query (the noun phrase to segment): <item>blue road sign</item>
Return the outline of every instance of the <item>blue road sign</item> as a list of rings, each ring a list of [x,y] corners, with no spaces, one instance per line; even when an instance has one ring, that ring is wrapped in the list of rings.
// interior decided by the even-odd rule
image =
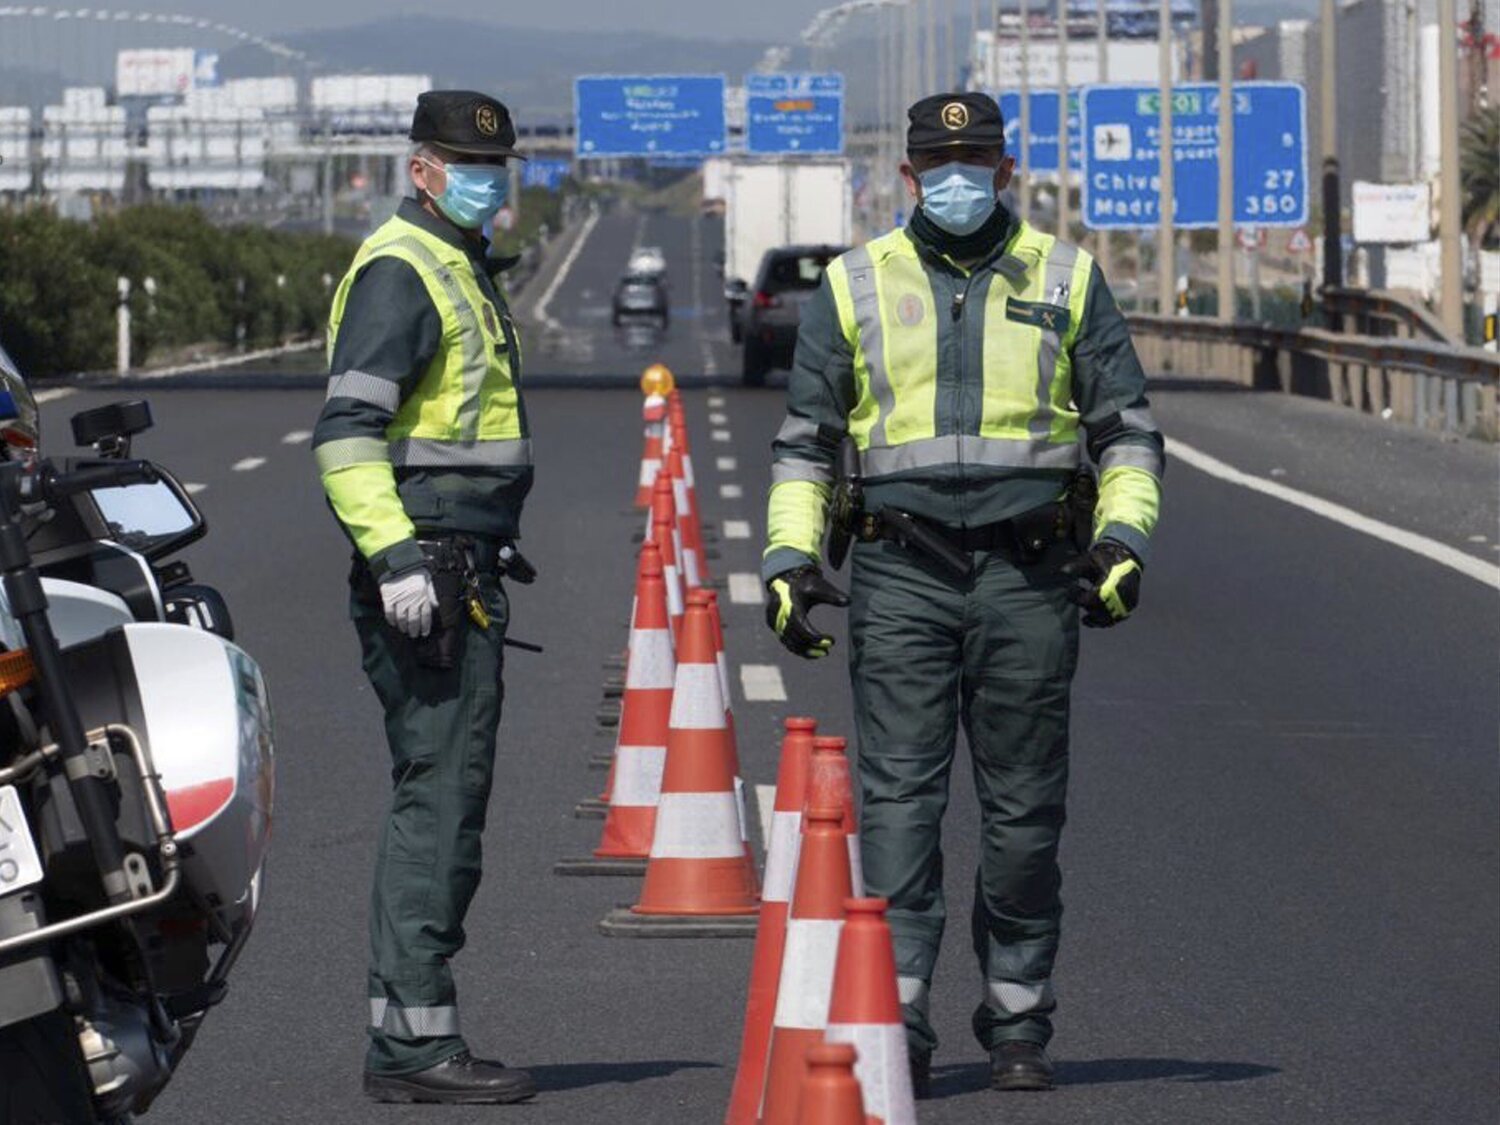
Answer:
[[[1057,91],[1030,91],[1030,136],[1027,156],[1033,173],[1057,174],[1060,133],[1058,110],[1060,99]],[[998,100],[1004,120],[1007,152],[1015,157],[1020,171],[1023,158],[1020,136],[1021,95],[1017,91],[998,94]],[[1076,174],[1082,172],[1082,132],[1080,116],[1080,90],[1070,90],[1069,140],[1070,156],[1069,172]]]
[[[812,153],[837,154],[843,151],[844,82],[841,74],[752,74],[746,76],[746,147],[748,152],[758,154]]]
[[[725,82],[722,76],[688,76],[579,77],[575,83],[576,150],[579,157],[647,157],[671,155],[712,155],[726,151]]]
[[[1084,134],[1083,221],[1094,229],[1142,229],[1159,225],[1159,93],[1150,86],[1094,86],[1086,89],[1083,101]],[[1308,189],[1304,91],[1298,83],[1244,82],[1234,83],[1234,224],[1241,226],[1300,226],[1308,220]],[[1215,84],[1192,83],[1173,88],[1175,224],[1186,229],[1217,227],[1218,127],[1218,90]]]
[[[541,187],[550,192],[556,192],[571,173],[572,162],[568,159],[544,157],[534,157],[522,164],[521,182],[523,187]]]

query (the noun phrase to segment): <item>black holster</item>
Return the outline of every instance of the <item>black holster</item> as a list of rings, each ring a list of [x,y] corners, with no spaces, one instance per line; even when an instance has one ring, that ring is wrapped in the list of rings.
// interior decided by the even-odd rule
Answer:
[[[462,570],[440,569],[433,567],[433,579],[438,601],[430,633],[413,641],[415,659],[421,667],[438,670],[450,670],[456,666],[462,626],[465,618],[464,606],[465,576]]]

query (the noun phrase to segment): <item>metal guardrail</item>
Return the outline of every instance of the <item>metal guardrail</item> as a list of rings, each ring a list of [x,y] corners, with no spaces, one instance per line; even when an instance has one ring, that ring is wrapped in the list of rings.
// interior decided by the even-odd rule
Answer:
[[[1371,336],[1402,336],[1426,339],[1450,345],[1460,345],[1464,341],[1454,340],[1436,316],[1423,305],[1407,297],[1389,291],[1348,288],[1326,288],[1321,291],[1323,306],[1327,313],[1352,319],[1355,334]]]
[[[1500,441],[1500,410],[1496,406],[1500,383],[1500,355],[1480,349],[1424,340],[1345,334],[1315,327],[1291,328],[1212,318],[1129,314],[1128,319],[1147,370],[1167,374],[1224,378],[1247,387],[1307,395],[1421,427]]]

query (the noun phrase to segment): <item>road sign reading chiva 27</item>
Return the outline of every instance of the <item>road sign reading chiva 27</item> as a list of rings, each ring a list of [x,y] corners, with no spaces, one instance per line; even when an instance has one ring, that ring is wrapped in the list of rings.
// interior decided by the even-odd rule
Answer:
[[[1094,229],[1142,229],[1159,225],[1159,90],[1143,85],[1106,85],[1086,88],[1083,99],[1084,169],[1082,192],[1084,224]],[[1309,216],[1304,92],[1299,84],[1275,82],[1234,83],[1234,224],[1262,227],[1303,225]],[[1219,149],[1218,126],[1219,94],[1215,84],[1193,83],[1173,87],[1175,225],[1185,228],[1217,227]]]
[[[579,157],[646,157],[676,155],[706,156],[722,153],[726,148],[725,81],[722,76],[674,76],[579,77],[575,84],[576,151]]]

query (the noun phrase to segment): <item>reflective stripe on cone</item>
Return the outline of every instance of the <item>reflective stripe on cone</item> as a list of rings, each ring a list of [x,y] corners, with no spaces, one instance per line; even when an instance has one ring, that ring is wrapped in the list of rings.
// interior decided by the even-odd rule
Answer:
[[[827,1033],[828,1042],[851,1042],[859,1051],[855,1071],[868,1115],[890,1125],[915,1125],[916,1118],[906,1035],[903,1023],[891,934],[885,916],[887,901],[879,898],[851,898],[845,902],[846,916],[839,942]]]

